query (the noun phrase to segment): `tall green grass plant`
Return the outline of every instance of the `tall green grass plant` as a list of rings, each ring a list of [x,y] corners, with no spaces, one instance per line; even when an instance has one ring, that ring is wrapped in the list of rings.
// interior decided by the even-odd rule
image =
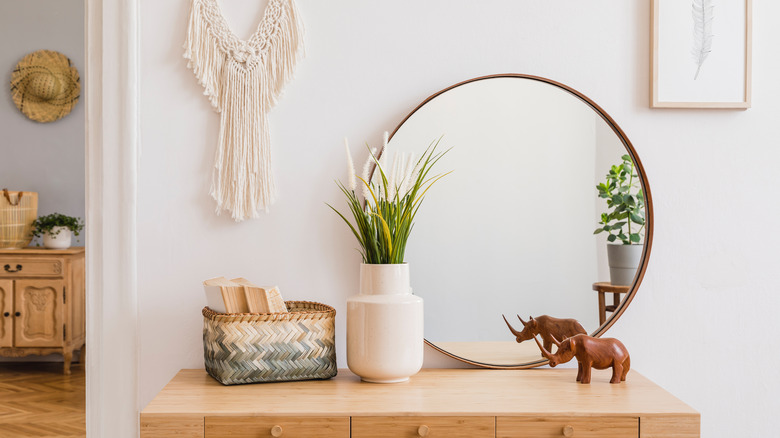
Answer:
[[[348,186],[337,180],[337,185],[346,197],[350,213],[345,215],[329,204],[327,205],[340,216],[349,227],[360,244],[360,252],[365,264],[397,264],[404,263],[406,245],[414,225],[414,220],[430,187],[450,172],[432,175],[430,170],[449,150],[437,151],[441,138],[430,144],[421,157],[415,162],[413,156],[396,155],[392,167],[388,169],[389,153],[386,142],[380,158],[369,148],[369,157],[362,177],[355,175],[351,155],[347,145],[347,152],[350,175],[350,181]],[[362,186],[362,198],[357,192],[357,186]],[[352,216],[354,225],[347,217]]]

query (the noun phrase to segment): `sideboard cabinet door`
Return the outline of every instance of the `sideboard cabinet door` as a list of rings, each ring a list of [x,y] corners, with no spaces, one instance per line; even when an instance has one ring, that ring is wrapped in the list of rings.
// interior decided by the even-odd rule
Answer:
[[[13,344],[13,281],[9,280],[0,280],[0,347],[11,347]]]
[[[63,343],[64,318],[63,305],[63,296],[64,280],[16,280],[14,309],[15,329],[15,347],[61,347]]]

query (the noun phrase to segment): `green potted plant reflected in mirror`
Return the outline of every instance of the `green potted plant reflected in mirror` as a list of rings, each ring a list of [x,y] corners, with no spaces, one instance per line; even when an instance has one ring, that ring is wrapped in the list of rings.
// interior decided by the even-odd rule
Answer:
[[[55,213],[39,217],[33,222],[33,229],[32,234],[36,237],[42,237],[44,247],[50,249],[66,249],[70,247],[73,235],[78,236],[84,227],[83,221],[79,218],[69,216],[58,213]]]
[[[611,166],[606,176],[606,182],[601,183],[596,186],[599,198],[605,199],[607,204],[607,212],[601,213],[600,227],[595,230],[593,234],[608,233],[607,239],[609,243],[607,247],[610,272],[610,282],[614,285],[621,285],[626,286],[631,284],[641,259],[645,221],[645,202],[642,188],[638,184],[639,178],[635,171],[634,164],[629,155],[623,155],[621,164]]]

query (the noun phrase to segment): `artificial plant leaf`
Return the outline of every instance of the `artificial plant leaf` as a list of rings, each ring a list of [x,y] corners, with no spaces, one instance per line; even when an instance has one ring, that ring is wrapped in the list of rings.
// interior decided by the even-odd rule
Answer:
[[[640,216],[634,213],[631,213],[630,216],[631,221],[635,223],[640,225],[644,225],[645,223],[644,219]]]

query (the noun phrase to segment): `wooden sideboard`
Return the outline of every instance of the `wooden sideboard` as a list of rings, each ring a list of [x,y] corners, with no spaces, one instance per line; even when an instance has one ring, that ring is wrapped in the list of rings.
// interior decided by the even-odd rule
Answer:
[[[32,249],[0,250],[0,356],[17,357],[58,353],[64,356],[64,374],[70,374],[70,367],[74,351],[83,347],[86,339],[85,324],[85,251],[83,247],[75,247],[63,250]]]
[[[425,369],[404,384],[365,384],[347,370],[340,370],[338,376],[330,380],[232,386],[223,386],[207,375],[204,370],[182,370],[174,378],[140,414],[141,438],[185,437],[212,438],[218,437],[351,438],[443,437],[450,438],[580,437],[601,438],[699,438],[700,414],[635,371],[629,373],[627,383],[608,384],[612,371],[594,371],[592,384],[586,385],[575,383],[576,369],[493,370],[455,369]]]

